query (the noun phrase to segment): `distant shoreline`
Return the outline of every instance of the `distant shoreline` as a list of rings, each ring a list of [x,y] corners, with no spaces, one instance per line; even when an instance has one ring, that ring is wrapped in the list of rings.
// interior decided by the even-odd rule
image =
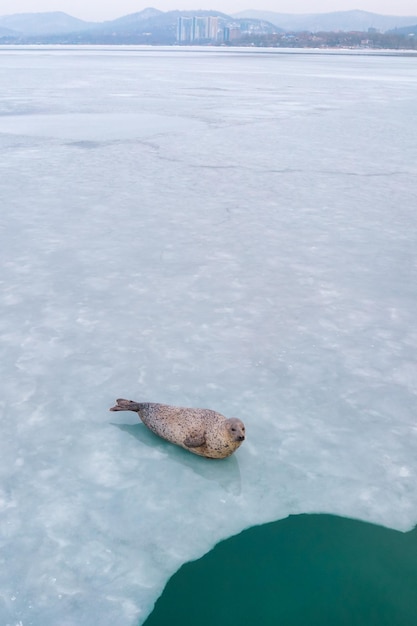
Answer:
[[[228,51],[233,52],[269,54],[290,54],[321,55],[331,54],[335,55],[370,56],[404,56],[417,57],[417,50],[403,48],[402,49],[343,48],[322,48],[292,47],[288,48],[278,47],[260,47],[236,45],[237,46],[211,46],[197,45],[189,46],[174,44],[170,45],[148,44],[46,44],[42,43],[36,44],[8,44],[0,43],[0,51],[13,50],[53,50],[57,51],[64,50],[90,50],[101,49],[106,50],[110,49],[143,50],[154,50],[159,49],[167,51],[171,51],[194,52],[223,53]]]

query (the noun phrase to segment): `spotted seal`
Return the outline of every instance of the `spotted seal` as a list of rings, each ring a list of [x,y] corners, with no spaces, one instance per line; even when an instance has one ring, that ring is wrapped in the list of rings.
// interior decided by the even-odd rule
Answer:
[[[123,411],[128,410],[137,412],[142,422],[153,432],[167,441],[180,446],[195,454],[210,458],[225,458],[231,455],[241,445],[245,438],[245,427],[241,420],[234,418],[227,418],[213,410],[178,407],[155,403],[138,403],[130,400],[118,399],[110,411]]]

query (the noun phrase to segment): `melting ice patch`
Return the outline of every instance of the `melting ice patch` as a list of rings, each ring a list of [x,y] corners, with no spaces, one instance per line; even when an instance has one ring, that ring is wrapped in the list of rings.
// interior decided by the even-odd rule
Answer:
[[[184,562],[202,555],[220,540],[248,526],[303,512],[326,512],[363,519],[406,531],[417,521],[416,454],[416,238],[415,209],[416,143],[409,128],[415,128],[415,76],[408,58],[199,53],[173,50],[119,55],[114,50],[59,54],[20,50],[9,52],[0,91],[7,104],[0,126],[2,180],[0,329],[2,350],[1,368],[0,615],[2,624],[86,626],[143,622],[170,575]],[[245,421],[248,439],[232,458],[217,462],[199,458],[154,437],[132,415],[107,412],[117,396],[213,409]],[[355,72],[373,79],[354,81]]]

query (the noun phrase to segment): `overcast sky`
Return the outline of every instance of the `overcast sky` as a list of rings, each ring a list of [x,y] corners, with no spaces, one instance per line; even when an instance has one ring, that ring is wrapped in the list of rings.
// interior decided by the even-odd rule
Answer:
[[[148,7],[152,7],[165,11],[176,9],[215,9],[229,14],[250,8],[262,10],[269,10],[285,13],[309,13],[337,11],[359,9],[377,13],[392,15],[417,15],[417,0],[0,0],[0,15],[27,12],[62,11],[79,18],[88,20],[99,21],[116,18],[127,14],[136,12]]]

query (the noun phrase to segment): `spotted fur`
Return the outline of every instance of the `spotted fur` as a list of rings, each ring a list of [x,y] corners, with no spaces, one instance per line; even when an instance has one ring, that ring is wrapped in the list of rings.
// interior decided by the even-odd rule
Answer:
[[[109,410],[114,411],[120,411],[129,410],[137,412],[142,422],[157,435],[170,442],[186,449],[195,454],[210,458],[225,458],[231,455],[241,444],[245,438],[245,426],[238,418],[226,418],[219,413],[208,409],[197,409],[173,406],[155,403],[139,403],[128,400],[118,399],[115,406]]]

